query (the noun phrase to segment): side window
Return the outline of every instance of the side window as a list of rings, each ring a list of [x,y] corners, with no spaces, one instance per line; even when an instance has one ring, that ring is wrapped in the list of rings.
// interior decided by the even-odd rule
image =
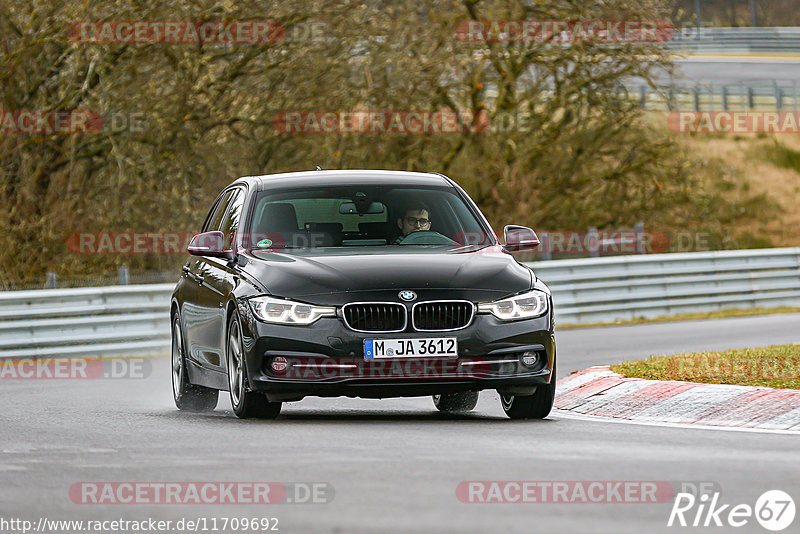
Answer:
[[[220,229],[225,235],[224,242],[224,249],[227,250],[232,248],[233,237],[239,226],[240,218],[244,202],[244,195],[240,188],[234,191],[229,203],[229,207],[222,221]]]
[[[211,211],[202,230],[204,232],[218,230],[220,227],[220,223],[228,205],[233,191],[225,191],[218,199]]]

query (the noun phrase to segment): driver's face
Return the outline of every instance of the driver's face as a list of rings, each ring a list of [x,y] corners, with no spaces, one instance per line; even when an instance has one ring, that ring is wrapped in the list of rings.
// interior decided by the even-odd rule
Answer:
[[[402,230],[403,236],[405,236],[413,232],[423,230],[429,230],[431,225],[428,212],[427,210],[424,209],[420,210],[408,210],[403,218],[398,219],[398,227]]]

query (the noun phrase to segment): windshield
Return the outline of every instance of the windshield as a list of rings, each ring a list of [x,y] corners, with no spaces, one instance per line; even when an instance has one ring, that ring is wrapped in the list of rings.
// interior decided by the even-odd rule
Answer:
[[[249,233],[243,237],[244,247],[258,249],[297,249],[353,247],[440,247],[444,248],[481,247],[493,244],[493,238],[453,187],[446,186],[419,187],[389,185],[357,186],[329,186],[324,188],[263,191],[257,197],[250,221]]]

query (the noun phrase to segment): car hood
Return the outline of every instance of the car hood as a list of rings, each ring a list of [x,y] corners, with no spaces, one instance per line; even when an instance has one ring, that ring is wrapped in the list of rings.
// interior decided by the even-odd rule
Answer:
[[[498,298],[530,289],[533,283],[533,271],[518,263],[510,254],[500,252],[498,247],[469,252],[432,250],[421,248],[401,252],[370,249],[355,251],[329,249],[324,253],[314,253],[313,249],[290,254],[273,251],[254,251],[248,255],[246,270],[273,295],[323,304],[340,304],[365,298],[389,298],[393,301],[398,301],[397,292],[408,289],[416,291],[420,299],[447,298],[462,298],[475,301]]]

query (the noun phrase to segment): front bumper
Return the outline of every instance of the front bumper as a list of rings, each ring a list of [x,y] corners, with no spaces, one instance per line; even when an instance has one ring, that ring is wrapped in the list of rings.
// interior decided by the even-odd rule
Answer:
[[[534,319],[502,323],[492,315],[476,314],[470,326],[450,332],[415,332],[411,330],[388,334],[354,332],[346,327],[340,318],[323,318],[309,326],[288,326],[268,324],[256,320],[247,306],[241,306],[240,311],[250,389],[264,392],[271,401],[296,400],[308,395],[380,398],[429,395],[495,389],[507,394],[530,395],[538,385],[551,383],[556,354],[555,341],[550,314]],[[458,358],[422,358],[364,359],[363,343],[365,339],[396,339],[418,337],[456,337],[458,344]],[[526,366],[520,360],[520,353],[534,352],[539,356],[535,365]],[[275,357],[287,358],[287,369],[276,372],[270,366]]]

